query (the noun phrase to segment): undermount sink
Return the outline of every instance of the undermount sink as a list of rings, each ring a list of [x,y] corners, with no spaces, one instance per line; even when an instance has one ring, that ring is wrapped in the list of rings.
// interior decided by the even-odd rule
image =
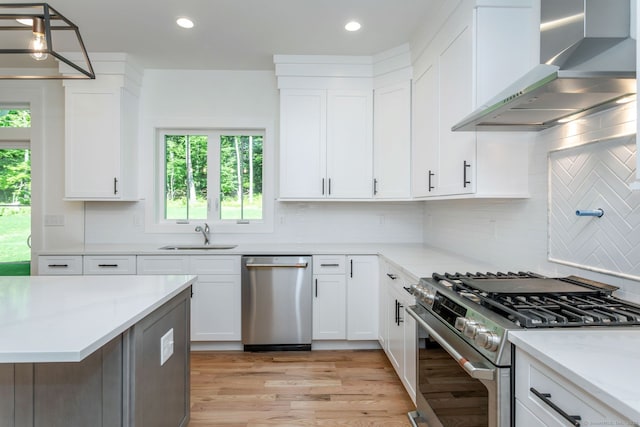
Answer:
[[[199,245],[169,245],[158,248],[164,250],[216,250],[233,249],[238,245],[226,244],[217,244]]]

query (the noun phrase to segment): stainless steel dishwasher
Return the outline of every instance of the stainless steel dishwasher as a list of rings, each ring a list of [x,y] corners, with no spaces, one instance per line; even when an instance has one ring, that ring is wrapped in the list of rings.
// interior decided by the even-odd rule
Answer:
[[[242,341],[245,351],[292,350],[310,350],[312,330],[312,256],[242,256]]]

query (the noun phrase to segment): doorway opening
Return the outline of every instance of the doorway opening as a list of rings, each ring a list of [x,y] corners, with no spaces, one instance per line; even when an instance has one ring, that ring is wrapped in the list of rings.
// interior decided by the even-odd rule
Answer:
[[[7,276],[30,275],[31,251],[31,161],[30,138],[31,114],[28,106],[0,106],[0,249],[0,276]]]

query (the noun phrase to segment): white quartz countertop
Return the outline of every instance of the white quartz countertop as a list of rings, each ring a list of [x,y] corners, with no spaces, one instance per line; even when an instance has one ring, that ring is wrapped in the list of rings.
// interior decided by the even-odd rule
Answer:
[[[602,402],[615,410],[636,424],[640,424],[640,357],[640,328],[585,328],[581,329],[523,330],[509,332],[508,340],[560,374]]]
[[[50,276],[0,277],[0,363],[79,362],[190,286],[195,281],[195,276],[177,275],[173,276]]]
[[[384,243],[316,243],[312,244],[292,243],[265,243],[251,244],[239,244],[232,249],[198,250],[167,250],[159,249],[162,245],[158,244],[154,245],[147,244],[141,245],[89,245],[73,248],[40,251],[37,255],[191,255],[321,255],[325,254],[366,255],[381,255],[391,262],[406,274],[416,279],[423,277],[429,277],[435,272],[498,271],[495,265],[467,257],[438,248],[416,243],[400,243],[396,244]],[[214,242],[214,244],[222,244],[227,242]]]

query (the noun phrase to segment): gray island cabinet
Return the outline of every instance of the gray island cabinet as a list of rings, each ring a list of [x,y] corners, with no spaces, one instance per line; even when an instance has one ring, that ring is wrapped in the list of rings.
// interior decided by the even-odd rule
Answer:
[[[185,427],[189,421],[189,343],[191,286],[196,276],[123,276],[115,277],[60,276],[56,277],[0,277],[0,427],[142,427]]]

